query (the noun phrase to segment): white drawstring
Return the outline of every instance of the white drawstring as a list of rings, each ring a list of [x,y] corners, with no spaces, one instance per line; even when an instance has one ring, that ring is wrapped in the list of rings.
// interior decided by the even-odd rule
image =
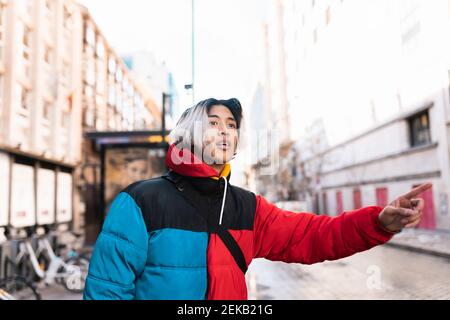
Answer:
[[[222,223],[223,214],[225,202],[227,190],[227,181],[226,177],[222,177],[220,178],[224,178],[225,182],[225,185],[223,198],[221,210],[219,224],[220,226]]]

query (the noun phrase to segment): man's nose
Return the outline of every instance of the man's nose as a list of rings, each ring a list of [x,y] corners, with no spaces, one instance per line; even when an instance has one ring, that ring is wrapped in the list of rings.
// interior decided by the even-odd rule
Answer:
[[[224,135],[228,135],[228,132],[225,124],[220,124],[219,127],[219,135],[223,136]]]

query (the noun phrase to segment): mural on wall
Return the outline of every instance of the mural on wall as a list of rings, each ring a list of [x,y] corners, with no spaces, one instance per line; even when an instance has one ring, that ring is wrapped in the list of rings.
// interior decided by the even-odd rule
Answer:
[[[108,212],[112,201],[120,192],[129,185],[137,181],[149,179],[161,176],[166,171],[165,160],[165,152],[160,149],[136,148],[119,148],[107,149],[105,155],[105,203],[106,213]]]

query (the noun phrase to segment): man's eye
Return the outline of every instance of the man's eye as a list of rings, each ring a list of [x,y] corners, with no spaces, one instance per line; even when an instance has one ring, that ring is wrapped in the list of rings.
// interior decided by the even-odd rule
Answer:
[[[214,126],[217,125],[217,121],[210,121],[210,125]]]
[[[235,124],[229,124],[229,126],[228,124],[229,128],[234,128],[232,129],[236,128],[236,125]]]

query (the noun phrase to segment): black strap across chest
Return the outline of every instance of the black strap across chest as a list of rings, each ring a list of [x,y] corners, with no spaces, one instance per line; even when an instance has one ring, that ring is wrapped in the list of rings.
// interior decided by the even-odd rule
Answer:
[[[208,214],[209,209],[207,199],[198,192],[194,190],[194,188],[188,180],[177,174],[172,171],[170,171],[165,175],[161,177],[173,183],[185,200],[195,208],[197,213],[203,218],[212,230],[216,230],[218,235],[229,251],[242,272],[245,274],[247,270],[247,266],[244,255],[238,244],[229,231],[212,218],[212,215]]]

